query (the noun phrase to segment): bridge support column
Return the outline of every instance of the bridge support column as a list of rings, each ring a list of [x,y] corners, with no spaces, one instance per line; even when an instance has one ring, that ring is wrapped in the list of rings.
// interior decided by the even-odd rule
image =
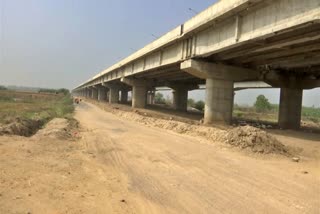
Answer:
[[[88,88],[88,98],[92,98],[92,89]]]
[[[268,72],[264,77],[264,81],[273,86],[273,87],[277,87],[281,88],[280,97],[279,115],[278,124],[280,128],[287,129],[299,129],[301,125],[301,113],[302,107],[303,89],[311,89],[315,88],[320,87],[320,79],[316,79],[312,76],[307,75],[303,76],[297,76],[293,74],[289,75],[280,74],[275,72]]]
[[[121,92],[121,103],[127,103],[128,101],[128,90],[124,89],[122,89]]]
[[[133,86],[132,104],[132,107],[135,108],[145,108],[146,104],[146,100],[147,88],[145,85],[137,85]]]
[[[280,100],[279,115],[279,126],[284,129],[300,129],[301,119],[302,100],[303,96],[303,90],[301,89],[281,88]]]
[[[108,90],[104,87],[103,86],[99,86],[98,91],[98,100],[101,101],[106,101],[107,91]]]
[[[86,98],[91,98],[92,97],[92,93],[90,92],[92,92],[90,88],[87,88],[87,91]]]
[[[184,71],[199,78],[206,79],[206,97],[205,104],[204,123],[209,124],[220,122],[230,124],[232,120],[233,102],[234,97],[233,86],[234,81],[245,81],[253,79],[258,79],[259,75],[259,72],[254,70],[226,65],[199,61],[191,59],[186,61],[181,64],[181,70],[185,70]]]
[[[167,86],[173,89],[173,107],[175,110],[182,111],[187,111],[188,95],[188,91],[191,90],[198,89],[199,87],[198,85],[194,84],[173,83],[172,83],[168,83]]]
[[[148,92],[147,97],[147,104],[153,105],[154,103],[155,105],[155,92],[156,91],[152,90]]]
[[[106,99],[108,103],[110,99],[110,89],[107,89]]]
[[[147,100],[147,94],[148,88],[152,87],[153,83],[152,82],[148,82],[144,80],[132,79],[126,78],[122,78],[121,81],[122,82],[130,86],[132,86],[132,107],[135,108],[145,108]]]
[[[204,124],[211,124],[215,122],[222,122],[230,124],[232,119],[233,103],[234,92],[233,91],[233,82],[228,80],[221,80],[209,78],[206,81],[206,90],[205,105]]]
[[[93,87],[92,90],[92,99],[98,100],[98,89],[95,87]]]
[[[107,87],[109,90],[106,96],[107,96],[108,102],[111,104],[120,102],[119,101],[119,86],[115,84],[109,83],[102,83],[102,86]]]
[[[173,105],[174,109],[181,111],[187,111],[187,106],[188,94],[188,90],[184,88],[178,88],[173,91]]]
[[[119,89],[116,87],[112,87],[111,89],[110,87],[109,94],[109,103],[111,104],[118,103],[119,101]]]

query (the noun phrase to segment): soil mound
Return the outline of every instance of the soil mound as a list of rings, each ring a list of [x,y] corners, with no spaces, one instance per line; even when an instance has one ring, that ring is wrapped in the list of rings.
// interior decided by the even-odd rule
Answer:
[[[291,147],[286,147],[274,137],[262,129],[257,128],[250,126],[244,126],[231,129],[226,129],[215,127],[202,126],[201,122],[197,124],[192,124],[176,121],[172,118],[168,119],[161,119],[154,117],[149,113],[141,112],[138,110],[133,110],[135,112],[118,110],[118,108],[114,108],[100,103],[93,102],[103,109],[131,121],[134,121],[147,126],[160,128],[172,131],[178,133],[198,137],[202,137],[213,143],[219,142],[243,149],[248,149],[252,152],[256,153],[271,154],[281,154],[287,156],[291,156],[293,153]]]
[[[33,135],[43,124],[43,122],[39,120],[33,120],[17,118],[14,120],[15,121],[8,124],[1,126],[0,127],[0,136],[3,135],[16,135],[28,137]]]
[[[288,148],[285,146],[279,141],[277,139],[266,132],[260,129],[253,127],[249,126],[246,126],[242,127],[238,127],[233,129],[229,131],[226,137],[226,143],[244,149],[250,149],[254,152],[259,153],[270,154],[268,153],[284,154],[288,154]]]
[[[163,119],[153,118],[150,116],[146,116],[136,113],[120,111],[113,112],[120,116],[129,120],[134,121],[147,126],[160,128],[172,131],[181,134],[186,134],[192,136],[197,136],[195,137],[201,136],[213,142],[220,141],[218,142],[223,142],[225,139],[226,132],[225,130],[221,130],[214,127],[208,127],[196,125],[189,124],[182,122],[171,120],[167,120]]]
[[[77,137],[78,133],[76,130],[78,126],[78,122],[75,120],[70,120],[62,118],[55,118],[46,124],[44,128],[38,131],[34,136],[34,138],[41,138],[39,139],[47,138],[51,138],[65,140]]]

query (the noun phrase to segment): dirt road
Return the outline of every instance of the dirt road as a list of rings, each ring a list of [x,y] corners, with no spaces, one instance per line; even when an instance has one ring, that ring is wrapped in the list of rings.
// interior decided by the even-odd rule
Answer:
[[[53,139],[49,140],[33,140],[24,138],[0,137],[0,169],[1,173],[0,184],[0,213],[191,213],[320,213],[320,172],[317,160],[309,159],[296,163],[285,157],[273,156],[255,156],[231,150],[221,144],[206,143],[203,139],[178,134],[162,129],[146,127],[117,117],[100,109],[89,103],[81,103],[76,110],[76,116],[82,127],[82,139],[75,142],[64,142]]]

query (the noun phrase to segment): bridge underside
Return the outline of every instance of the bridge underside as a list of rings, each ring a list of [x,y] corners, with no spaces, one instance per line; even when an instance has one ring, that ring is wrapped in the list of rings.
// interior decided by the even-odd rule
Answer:
[[[313,23],[308,25],[298,26],[285,32],[279,32],[269,37],[244,43],[238,46],[229,48],[225,50],[205,56],[194,58],[203,61],[217,63],[256,70],[258,72],[276,71],[279,74],[301,77],[306,78],[320,79],[320,23]],[[168,82],[181,82],[188,83],[205,84],[205,80],[197,77],[185,72],[180,69],[180,63],[177,63],[135,74],[130,77],[141,79],[154,80],[156,84],[155,86],[164,86]],[[120,81],[119,79],[115,81]]]
[[[308,25],[299,27],[299,26],[286,32],[279,32],[271,37],[258,40],[233,48],[213,54],[205,59],[212,62],[218,62],[259,70],[276,70],[282,73],[298,75],[313,75],[318,78],[320,77],[320,23],[313,23]]]
[[[148,103],[153,103],[155,88],[165,86],[171,88],[174,94],[174,109],[186,111],[187,105],[188,91],[196,89],[201,85],[206,85],[206,103],[204,120],[207,124],[221,122],[230,123],[232,118],[234,87],[234,82],[253,81],[263,81],[275,88],[281,88],[279,118],[279,126],[283,128],[291,128],[296,129],[300,127],[303,90],[320,87],[320,21],[316,21],[294,26],[282,31],[275,31],[274,33],[230,45],[202,55],[194,54],[170,64],[161,65],[163,52],[159,54],[159,66],[134,73],[134,63],[129,73],[124,68],[122,77],[116,74],[116,78],[110,79],[107,83],[97,82],[78,90],[80,95],[102,100],[107,100],[111,103],[120,102],[126,102],[128,98],[128,91],[132,91],[133,107],[143,108]],[[147,57],[142,65],[143,69],[147,64]],[[176,59],[181,52],[177,52],[177,56],[171,56]],[[107,93],[107,95],[99,96],[99,93]],[[106,87],[106,91],[100,88]],[[210,39],[206,36],[206,41]]]

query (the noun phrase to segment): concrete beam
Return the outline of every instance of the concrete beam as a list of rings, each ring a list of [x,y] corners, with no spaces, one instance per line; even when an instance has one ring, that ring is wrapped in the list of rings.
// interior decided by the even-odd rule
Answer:
[[[199,60],[190,59],[181,63],[180,69],[192,75],[202,79],[208,79],[206,78],[217,79],[235,81],[240,81],[255,80],[259,79],[260,75],[260,72],[255,70],[238,67],[221,64],[207,62],[197,61]]]
[[[155,84],[156,83],[152,80],[136,79],[123,77],[122,79],[121,77],[121,82],[133,87],[134,86],[145,86],[149,88],[153,88],[153,87]]]
[[[311,89],[320,87],[320,79],[303,79],[305,80],[301,80],[300,85],[300,87],[298,88],[305,89]]]
[[[257,89],[272,88],[272,86],[262,81],[254,81],[250,82],[238,82],[234,83],[234,90],[237,91],[248,89]]]
[[[320,79],[317,79],[311,76],[305,76],[290,75],[280,74],[279,72],[275,71],[269,71],[268,73],[264,75],[263,80],[264,81],[274,87],[282,88],[301,89],[311,89],[315,88],[320,87]]]

